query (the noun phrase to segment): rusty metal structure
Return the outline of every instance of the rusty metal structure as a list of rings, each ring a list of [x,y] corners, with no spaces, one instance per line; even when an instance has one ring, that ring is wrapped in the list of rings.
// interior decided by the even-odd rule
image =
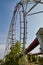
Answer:
[[[39,45],[39,42],[37,38],[35,38],[35,39],[26,50],[26,53],[28,53],[33,50],[33,49]]]

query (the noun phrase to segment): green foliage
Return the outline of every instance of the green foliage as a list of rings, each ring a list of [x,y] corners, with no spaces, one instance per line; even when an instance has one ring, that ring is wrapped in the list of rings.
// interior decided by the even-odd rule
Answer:
[[[2,61],[4,60],[0,59],[0,63],[4,62]]]
[[[5,65],[19,65],[19,61],[18,63],[19,59],[18,61],[17,58],[19,55],[19,53],[21,50],[20,51],[21,45],[19,41],[17,41],[14,46],[13,44],[10,49],[11,49],[10,53],[7,55],[6,55],[5,59],[6,57],[5,61]]]
[[[33,56],[32,57],[32,61],[35,62],[37,61],[37,57]]]
[[[42,61],[43,61],[43,57],[39,57],[39,62]]]
[[[19,41],[17,41],[13,47],[13,44],[11,48],[10,48],[12,53],[15,55],[16,54],[20,52],[20,47],[21,45]]]
[[[28,56],[28,62],[37,62],[37,58],[39,57],[31,54],[29,55]]]

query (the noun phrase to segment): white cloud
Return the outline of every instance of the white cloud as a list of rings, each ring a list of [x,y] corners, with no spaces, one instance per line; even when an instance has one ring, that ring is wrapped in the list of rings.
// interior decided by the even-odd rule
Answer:
[[[6,43],[7,35],[3,34],[0,34],[0,44],[5,44]]]
[[[4,45],[0,44],[0,58],[3,58],[5,49],[5,43]]]
[[[4,44],[0,44],[0,49],[3,49],[1,50],[5,49],[5,44],[3,45]]]

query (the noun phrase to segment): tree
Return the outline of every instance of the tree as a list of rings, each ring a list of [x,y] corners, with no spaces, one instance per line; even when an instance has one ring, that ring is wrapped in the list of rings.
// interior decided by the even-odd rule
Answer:
[[[37,61],[37,57],[36,56],[32,56],[32,61],[35,62]]]
[[[4,62],[3,61],[3,59],[0,59],[0,63]]]
[[[18,57],[20,51],[21,51],[20,47],[21,49],[21,45],[19,41],[17,41],[14,46],[13,44],[10,49],[11,50],[9,54],[7,56],[6,54],[5,65],[19,65],[19,61],[18,63],[19,60],[15,59]]]

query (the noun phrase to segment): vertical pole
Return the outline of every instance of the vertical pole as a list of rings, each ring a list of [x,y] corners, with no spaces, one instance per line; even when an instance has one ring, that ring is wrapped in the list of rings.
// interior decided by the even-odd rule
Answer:
[[[25,9],[23,14],[24,24],[24,33],[23,44],[23,52],[25,50],[26,38],[26,20],[25,16],[26,18],[25,13]]]
[[[20,43],[21,41],[21,11],[20,13]]]

